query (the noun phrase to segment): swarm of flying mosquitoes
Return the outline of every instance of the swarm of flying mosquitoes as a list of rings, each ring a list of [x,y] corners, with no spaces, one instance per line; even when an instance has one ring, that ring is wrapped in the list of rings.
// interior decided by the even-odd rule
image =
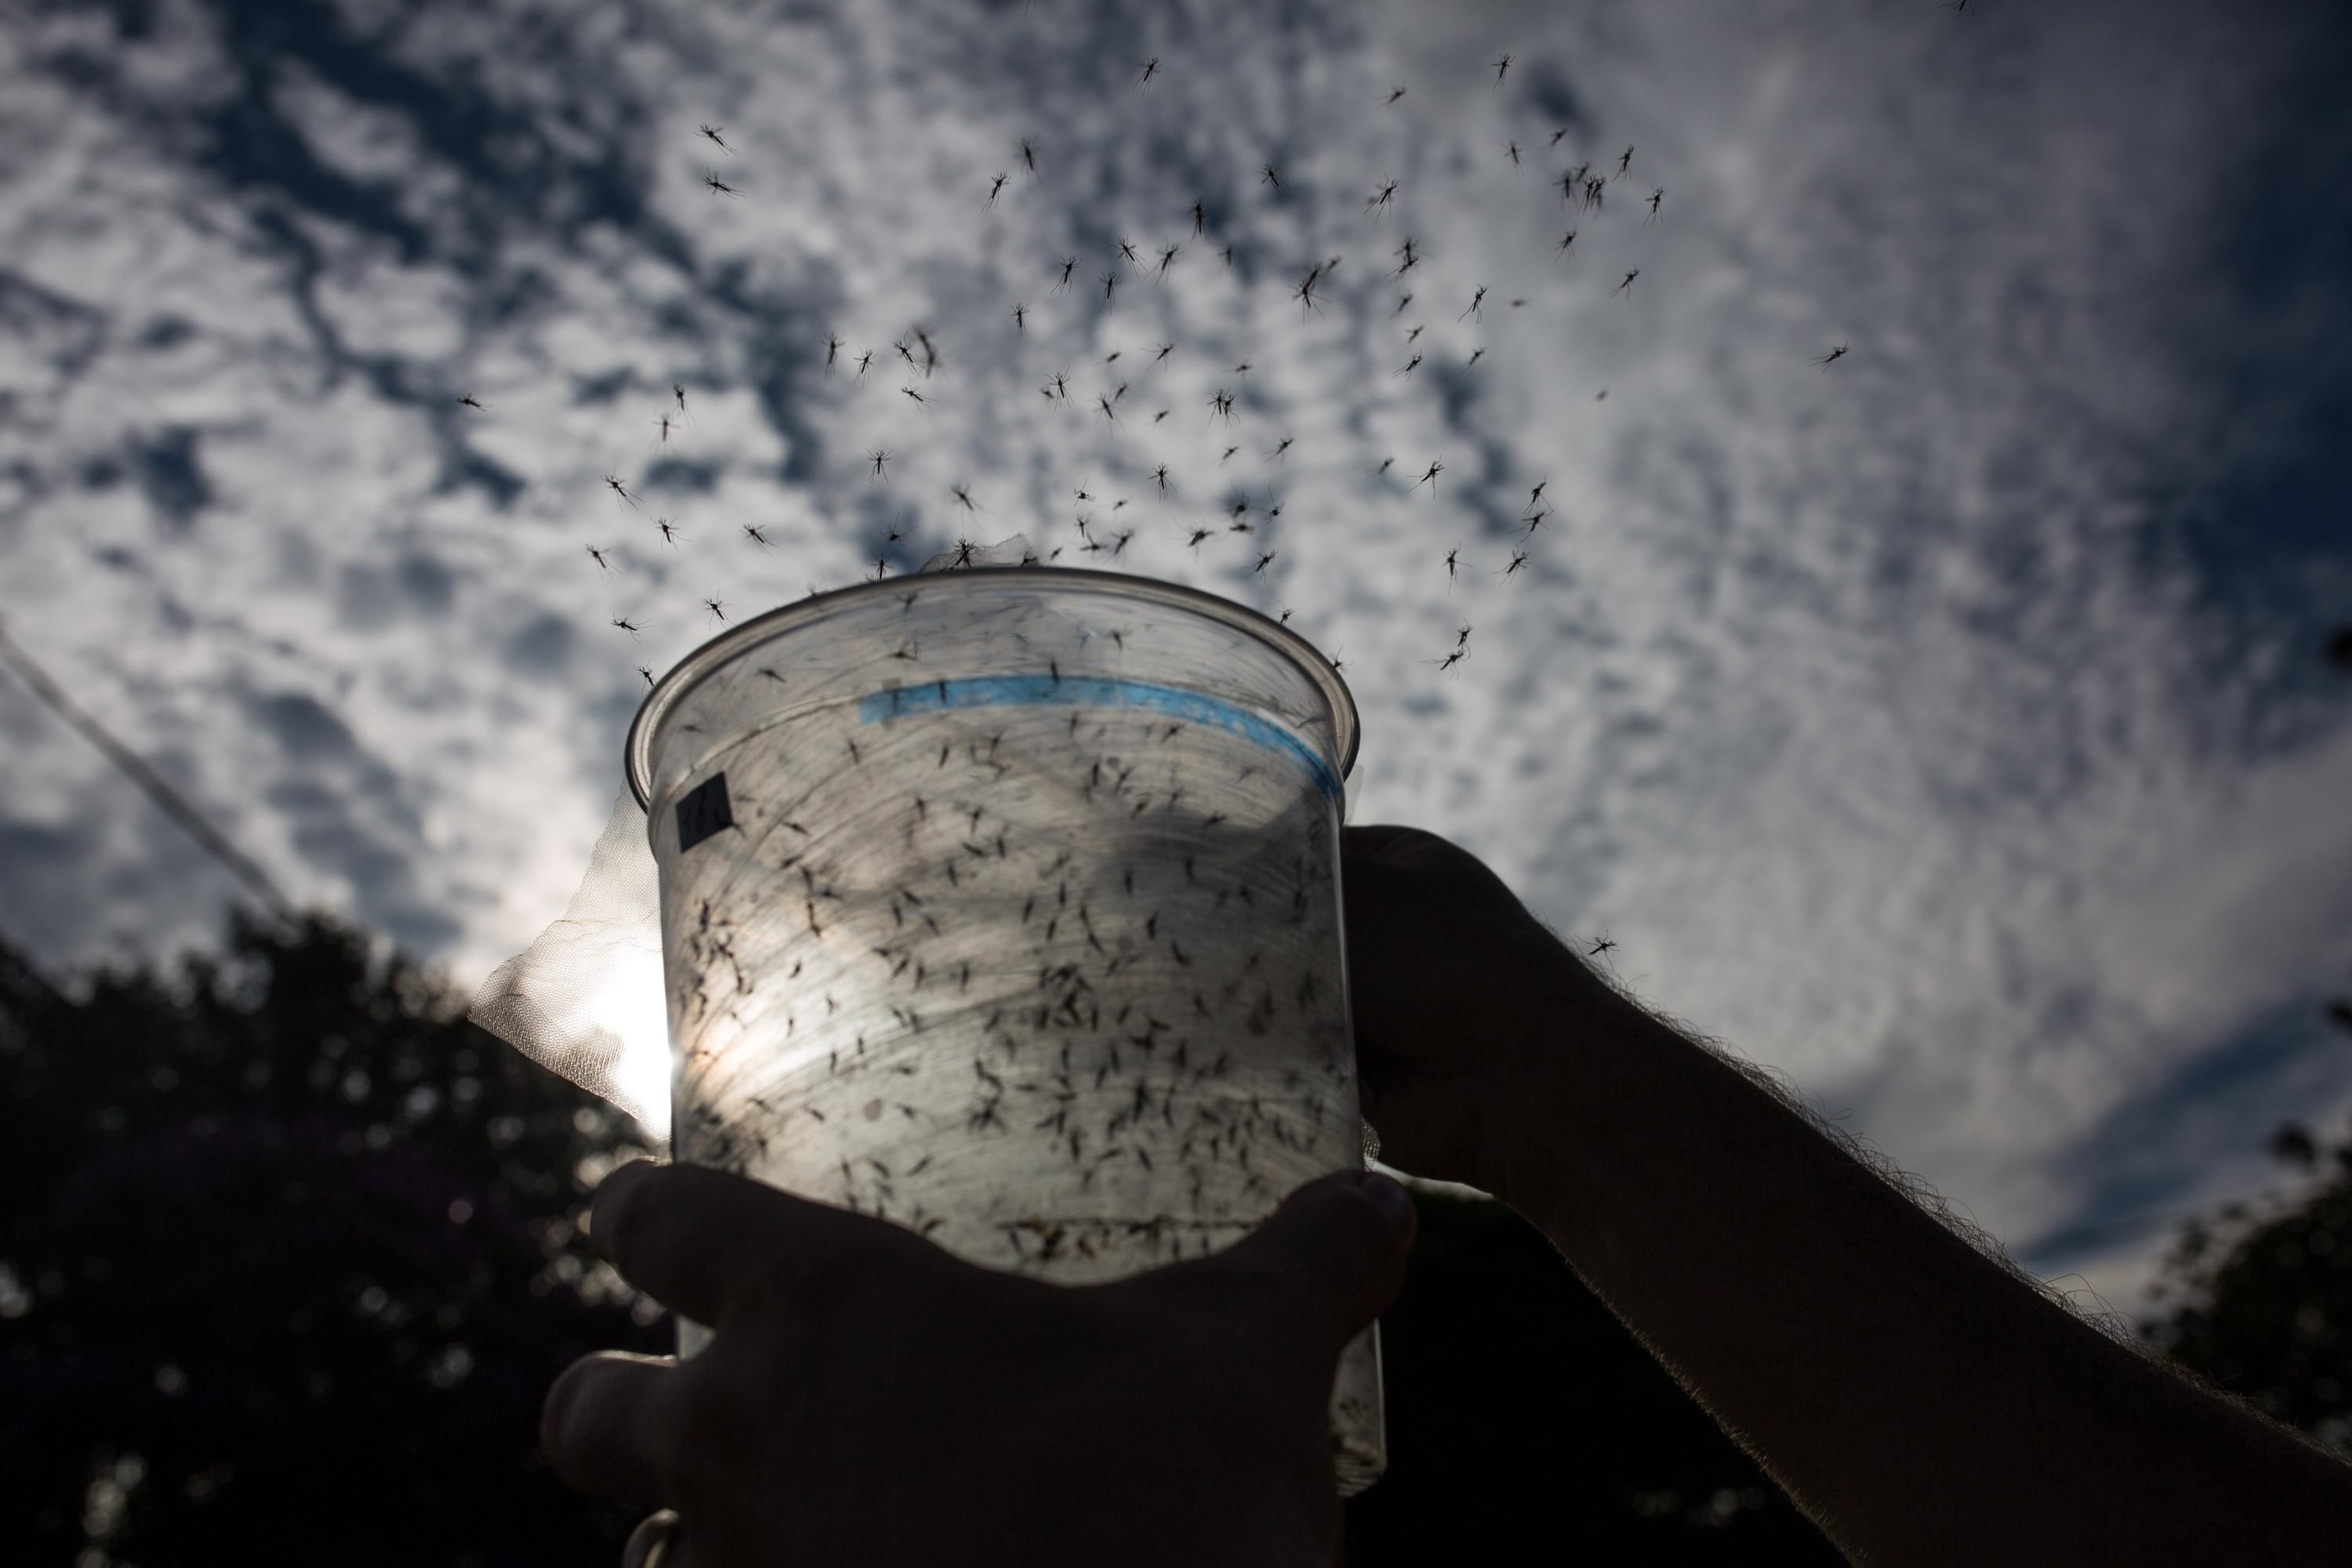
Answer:
[[[1589,161],[1562,171],[1550,184],[1563,207],[1580,215],[1602,215],[1611,187],[1630,180],[1636,149],[1630,144],[1599,168]],[[1102,307],[1113,307],[1124,275],[1165,279],[1182,253],[1182,244],[1165,245],[1149,261],[1130,239],[1120,237],[1098,279]],[[888,344],[893,359],[909,379],[897,390],[913,405],[930,403],[925,388],[942,363],[927,325],[916,327]],[[1556,514],[1545,499],[1548,478],[1529,487],[1520,548],[1493,574],[1513,577],[1530,563],[1536,532]],[[811,349],[828,372],[846,371],[862,382],[881,353],[865,346],[852,358],[843,337],[831,332]],[[1255,502],[1237,493],[1223,505],[1228,520],[1223,529],[1192,528],[1184,542],[1194,552],[1217,533],[1252,533]],[[1334,257],[1308,267],[1291,292],[1304,319],[1311,316],[1341,258]],[[1077,552],[1121,558],[1135,529],[1097,539],[1092,513],[1076,520]],[[673,382],[670,402],[651,423],[665,447],[689,420],[688,388]],[[1415,236],[1405,234],[1391,253],[1397,263],[1388,276],[1402,288],[1424,258]],[[1041,268],[1042,280],[1058,294],[1077,281],[1082,258],[1058,256]],[[1130,385],[1123,381],[1094,397],[1094,409],[1111,427],[1127,428],[1119,405]],[[1391,210],[1401,182],[1384,177],[1368,191],[1363,207],[1375,222]],[[1427,355],[1414,347],[1424,328],[1417,323],[1404,331],[1395,376],[1411,379]],[[723,165],[739,155],[721,125],[698,125],[698,142]],[[741,200],[743,190],[713,166],[700,182],[717,199]],[[1468,658],[1470,627],[1464,626],[1454,647],[1429,663],[1448,673]],[[618,473],[605,473],[601,482],[620,505],[642,513],[638,497]],[[1661,222],[1665,189],[1654,185],[1637,199],[1644,226]],[[1066,371],[1055,373],[1038,389],[1046,400],[1066,406],[1073,397]],[[1013,155],[1032,181],[1041,174],[1036,140],[1024,137]],[[1481,283],[1461,307],[1455,321],[1482,321],[1489,289]],[[1445,463],[1434,457],[1420,468],[1410,489],[1435,491]],[[1222,386],[1209,401],[1209,419],[1232,424],[1234,395]],[[1192,239],[1205,238],[1211,218],[1204,202],[1196,198],[1186,212]],[[983,205],[993,209],[1013,175],[1011,166],[988,177]],[[877,446],[866,454],[873,479],[887,482],[894,451]],[[1026,336],[1033,310],[1026,300],[1012,304],[1006,313],[1015,337]],[[669,518],[655,517],[650,525],[670,549],[688,540]],[[1178,488],[1165,462],[1140,469],[1163,495]],[[1269,161],[1256,169],[1258,187],[1278,193],[1285,184],[1279,168]],[[1264,461],[1283,464],[1295,442],[1285,433],[1262,452]],[[1139,61],[1133,87],[1145,89],[1161,74],[1160,59]],[[1450,587],[1465,567],[1458,546],[1444,552],[1442,564]],[[1572,258],[1580,230],[1570,226],[1553,249],[1556,259]],[[949,494],[968,514],[979,511],[968,483],[957,483]],[[1495,88],[1504,87],[1515,58],[1507,53],[1490,62]],[[975,543],[960,537],[949,568],[971,565]],[[1501,149],[1512,166],[1522,166],[1531,149],[1514,139]],[[740,531],[754,549],[773,548],[761,526],[743,524]],[[606,546],[591,543],[584,551],[601,572],[614,571]],[[725,601],[713,596],[700,601],[716,626],[727,623]],[[1849,346],[1839,342],[1812,362],[1825,370],[1845,356]],[[1610,293],[1625,296],[1643,274],[1638,267],[1627,269]],[[1252,547],[1255,574],[1263,575],[1278,552]],[[1022,565],[1058,562],[1067,546],[1055,546],[1041,558],[1032,550]],[[1407,288],[1389,318],[1402,318],[1417,296]],[[643,628],[625,615],[611,624],[635,639]],[[1378,100],[1379,108],[1395,105],[1408,91],[1399,84]],[[879,581],[889,568],[887,554],[878,552],[869,581]],[[1245,360],[1230,367],[1235,381],[1245,380],[1255,363]],[[1164,362],[1179,345],[1163,342],[1149,363]],[[1400,459],[1391,455],[1378,465],[1373,477],[1385,477]],[[456,403],[486,415],[488,409],[469,394]],[[1488,352],[1483,345],[1471,352],[1464,369],[1476,366]],[[1544,150],[1556,149],[1570,131],[1552,130]],[[1230,270],[1234,263],[1231,244],[1215,252]],[[1220,467],[1244,448],[1237,444],[1223,447]],[[1171,409],[1154,411],[1147,429],[1167,419]],[[649,689],[656,683],[651,668],[635,667]],[[896,527],[886,531],[885,545],[906,537]],[[1079,486],[1076,500],[1091,504],[1097,498]],[[1282,506],[1270,503],[1265,518],[1280,518]],[[1108,370],[1122,358],[1114,351],[1104,363]]]

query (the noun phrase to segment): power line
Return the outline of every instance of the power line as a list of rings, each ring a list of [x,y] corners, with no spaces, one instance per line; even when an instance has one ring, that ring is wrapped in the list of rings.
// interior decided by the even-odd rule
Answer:
[[[258,866],[241,852],[166,780],[79,708],[25,650],[0,629],[0,658],[49,708],[97,747],[203,848],[228,870],[276,916],[289,926],[299,922],[295,907]]]

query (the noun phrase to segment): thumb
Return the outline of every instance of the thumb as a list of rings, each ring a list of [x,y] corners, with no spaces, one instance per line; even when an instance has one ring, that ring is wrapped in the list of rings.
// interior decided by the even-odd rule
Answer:
[[[1365,1172],[1339,1172],[1302,1185],[1252,1233],[1224,1252],[1222,1260],[1267,1278],[1284,1296],[1306,1308],[1308,1316],[1328,1332],[1334,1351],[1355,1337],[1394,1300],[1403,1283],[1407,1253],[1417,1222],[1409,1194],[1391,1178]]]

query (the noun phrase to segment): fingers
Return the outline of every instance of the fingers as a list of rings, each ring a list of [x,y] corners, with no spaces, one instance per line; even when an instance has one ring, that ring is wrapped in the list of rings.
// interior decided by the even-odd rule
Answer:
[[[678,1514],[673,1510],[664,1509],[649,1515],[635,1529],[625,1546],[621,1568],[684,1568],[682,1530]]]
[[[848,1268],[870,1271],[888,1259],[937,1249],[890,1222],[794,1196],[751,1178],[707,1167],[639,1161],[616,1168],[599,1186],[591,1211],[591,1241],[630,1283],[686,1318],[723,1330],[752,1299],[771,1303],[780,1287],[786,1298],[822,1289]]]
[[[677,1369],[673,1359],[644,1357],[618,1352],[601,1352],[574,1362],[552,1384],[541,1407],[541,1448],[550,1466],[570,1487],[588,1495],[623,1503],[651,1504],[667,1501],[665,1456],[676,1451],[672,1411]]]
[[[1424,830],[1402,825],[1379,824],[1346,826],[1342,830],[1342,852],[1350,857],[1385,857],[1412,845],[1414,841],[1432,838]]]
[[[1334,1354],[1392,1303],[1404,1280],[1406,1255],[1416,1226],[1410,1198],[1399,1184],[1367,1173],[1340,1172],[1301,1186],[1255,1231],[1222,1254],[1201,1261],[1204,1269],[1223,1265],[1258,1273],[1306,1314]],[[1367,1188],[1376,1183],[1394,1206],[1383,1207]]]

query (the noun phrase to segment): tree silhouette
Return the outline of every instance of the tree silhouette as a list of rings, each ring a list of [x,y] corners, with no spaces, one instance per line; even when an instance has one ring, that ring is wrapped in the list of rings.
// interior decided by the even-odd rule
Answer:
[[[173,982],[144,971],[100,972],[69,997],[0,946],[0,1163],[11,1215],[0,1263],[0,1560],[67,1563],[87,1542],[144,1565],[243,1561],[362,1564],[615,1562],[634,1517],[577,1496],[536,1457],[538,1412],[547,1386],[569,1361],[600,1345],[663,1352],[671,1328],[603,1267],[575,1233],[592,1184],[625,1148],[615,1114],[462,1020],[462,1005],[399,955],[375,955],[362,935],[315,916],[291,932],[238,917],[221,959],[188,958]]]
[[[2263,1205],[2234,1204],[2185,1226],[2167,1258],[2155,1297],[2179,1303],[2147,1330],[2148,1338],[2178,1360],[2275,1417],[2314,1434],[2352,1458],[2352,1131],[2329,1148],[2301,1125],[2289,1123],[2273,1133],[2269,1151],[2284,1166],[2303,1175],[2294,1191]],[[2352,677],[2352,625],[2330,633],[2323,655],[2341,673]],[[2352,1037],[2352,996],[2337,996],[2325,1005],[2326,1019]]]

